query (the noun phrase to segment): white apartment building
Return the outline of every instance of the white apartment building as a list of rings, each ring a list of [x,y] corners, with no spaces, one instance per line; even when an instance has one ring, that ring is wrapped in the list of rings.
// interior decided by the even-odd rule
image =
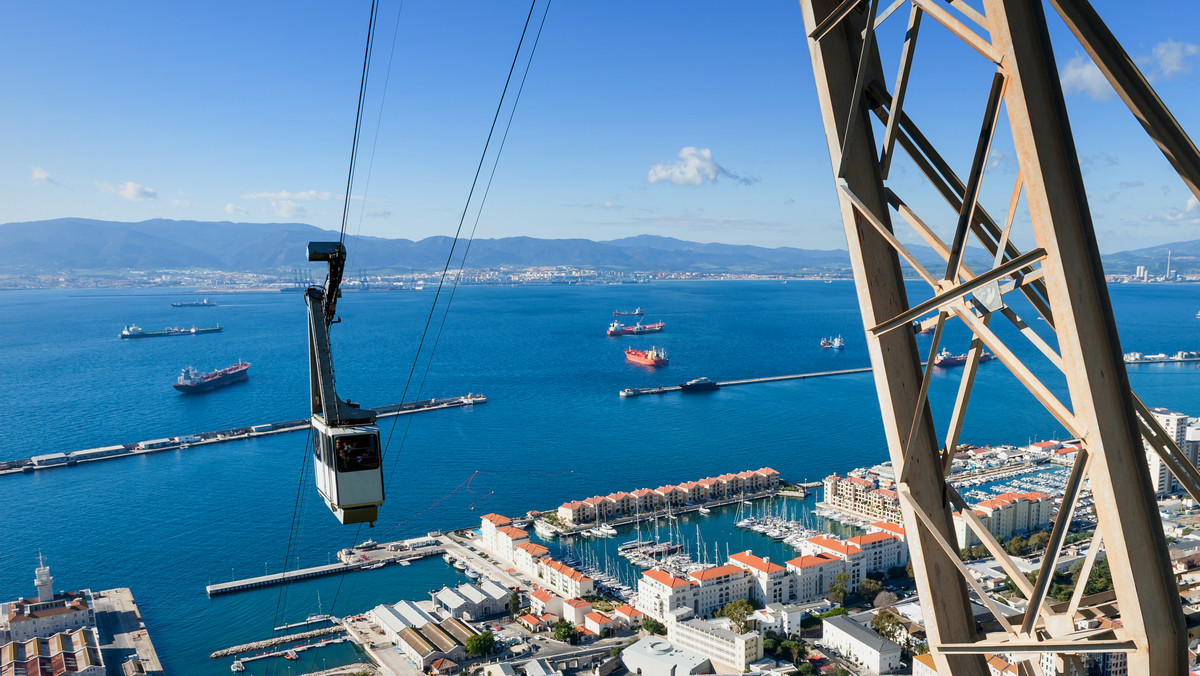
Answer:
[[[692,609],[695,603],[694,599],[696,583],[690,579],[680,578],[658,568],[654,568],[643,572],[638,584],[638,592],[635,604],[636,608],[650,617],[660,621],[666,621],[667,616],[677,609]]]
[[[767,558],[761,558],[747,551],[733,554],[729,557],[730,564],[746,569],[750,574],[752,582],[750,589],[751,598],[761,606],[773,603],[781,603],[792,602],[796,600],[795,578],[786,567],[772,562]]]
[[[1150,411],[1155,419],[1188,457],[1193,464],[1197,463],[1196,448],[1199,444],[1188,444],[1187,439],[1188,423],[1190,419],[1186,415],[1163,408],[1151,408]],[[1151,480],[1156,496],[1160,498],[1180,491],[1181,487],[1177,480],[1156,452],[1143,440]]]
[[[882,637],[867,626],[848,615],[842,615],[823,619],[823,643],[860,665],[865,672],[874,675],[892,673],[901,668],[901,646]]]
[[[708,617],[731,601],[750,598],[753,579],[747,570],[738,566],[727,564],[690,573],[688,577],[697,583],[694,594],[692,611],[694,617]]]
[[[741,673],[748,669],[750,664],[762,658],[763,652],[762,636],[756,632],[749,631],[740,635],[720,622],[692,619],[668,625],[668,639],[680,647],[693,651],[709,659],[717,673]]]
[[[549,555],[549,548],[535,543],[525,542],[514,546],[512,561],[517,569],[529,575],[537,575],[538,563],[540,559]]]
[[[638,585],[637,608],[651,617],[666,622],[693,617],[707,617],[731,601],[751,598],[751,588],[755,581],[748,569],[728,564],[690,573],[686,578],[679,578],[659,569],[644,571]]]
[[[1028,533],[1050,525],[1055,507],[1054,498],[1041,492],[1011,493],[1002,494],[974,505],[973,512],[997,540],[1003,541],[1017,534]],[[957,538],[960,548],[976,545],[981,543],[961,513],[955,512],[953,518]]]
[[[826,552],[798,557],[787,562],[787,568],[794,574],[797,594],[797,603],[810,603],[825,597],[829,586],[833,582],[836,575],[846,571],[848,567],[846,561],[832,554]]]
[[[511,526],[513,520],[502,515],[494,513],[489,513],[481,517],[480,542],[485,550],[493,553],[497,551],[497,532],[498,528]]]
[[[549,557],[544,557],[538,561],[537,575],[545,585],[552,587],[568,598],[580,597],[594,594],[594,582],[592,578],[569,566]]]

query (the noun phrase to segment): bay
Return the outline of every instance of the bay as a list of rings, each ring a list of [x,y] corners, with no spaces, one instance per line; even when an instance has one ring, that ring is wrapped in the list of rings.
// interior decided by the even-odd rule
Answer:
[[[705,396],[667,395],[620,399],[619,389],[678,383],[701,376],[724,380],[868,366],[852,283],[732,281],[610,286],[462,287],[442,322],[448,288],[430,313],[435,293],[345,293],[334,335],[339,394],[369,406],[482,391],[488,404],[383,420],[388,496],[376,529],[339,526],[304,475],[307,436],[300,432],[0,478],[8,503],[0,514],[0,599],[30,594],[39,550],[52,567],[57,589],[131,587],[169,674],[227,674],[228,662],[206,659],[211,650],[268,636],[271,627],[323,609],[339,614],[362,612],[378,603],[427,598],[428,590],[465,579],[438,560],[208,599],[203,588],[208,583],[327,562],[337,550],[370,537],[382,542],[477,523],[480,513],[550,509],[566,500],[771,465],[791,480],[813,479],[887,459],[871,373],[731,387]],[[6,291],[10,320],[0,325],[0,383],[11,396],[7,424],[0,426],[1,460],[308,416],[305,308],[299,294],[210,293],[218,308],[170,308],[185,295],[148,291]],[[1200,348],[1200,288],[1193,285],[1122,285],[1109,288],[1125,351],[1158,352]],[[973,444],[1021,443],[1065,434],[997,361],[982,366],[962,440]],[[1148,405],[1200,414],[1200,371],[1188,364],[1130,367],[1130,382]],[[211,370],[240,360],[252,362],[249,382],[196,397],[179,395],[170,386],[182,366]],[[620,338],[603,335],[614,310],[638,307],[667,325],[662,334]],[[760,541],[729,528],[723,511],[699,522],[707,548],[739,550]],[[220,334],[126,341],[116,336],[131,321],[148,330],[174,325],[223,325]],[[930,394],[943,430],[962,370],[938,369]],[[629,346],[666,348],[672,363],[657,371],[625,362],[622,350]],[[1027,344],[1017,351],[1064,401],[1069,401],[1054,369]],[[353,658],[350,646],[310,651],[298,669]],[[952,352],[966,351],[969,333],[951,321],[944,341]],[[821,350],[819,338],[840,333],[848,339],[845,351]],[[1016,302],[1017,311],[1048,336],[1028,307]],[[1014,328],[996,330],[1019,346]],[[428,320],[425,349],[415,351]]]

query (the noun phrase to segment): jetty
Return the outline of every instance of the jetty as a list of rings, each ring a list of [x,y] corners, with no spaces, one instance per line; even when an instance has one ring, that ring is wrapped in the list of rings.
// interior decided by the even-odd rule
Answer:
[[[0,462],[0,474],[27,473],[50,468],[75,466],[80,463],[134,456],[150,453],[187,449],[212,444],[242,440],[262,436],[307,430],[310,426],[310,419],[302,418],[196,434],[190,434],[68,452],[53,453]],[[487,397],[481,394],[469,393],[463,396],[422,400],[381,406],[373,409],[378,418],[383,418],[422,412],[464,407],[487,403]]]
[[[212,659],[234,656],[243,653],[261,650],[298,641],[303,641],[339,633],[343,633],[347,630],[340,623],[336,626],[329,627],[243,644],[216,651],[210,654]],[[250,661],[258,657],[266,657],[277,656],[273,654],[265,655],[242,659],[243,662]],[[297,652],[304,648],[296,648]],[[283,652],[277,655],[282,656]]]
[[[374,545],[368,548],[358,547],[343,550],[338,553],[339,562],[219,583],[206,585],[206,592],[209,597],[288,583],[301,580],[363,570],[375,570],[393,563],[402,563],[442,554],[446,549],[444,538],[440,534],[436,537],[427,537]],[[326,618],[326,622],[337,618]]]
[[[870,366],[864,367],[785,375],[743,379],[718,382],[715,384],[722,388],[742,385],[835,376],[862,373],[868,373],[872,370]],[[622,396],[637,396],[649,394],[662,394],[668,392],[681,391],[681,386],[663,386],[648,388],[628,388],[624,390]]]

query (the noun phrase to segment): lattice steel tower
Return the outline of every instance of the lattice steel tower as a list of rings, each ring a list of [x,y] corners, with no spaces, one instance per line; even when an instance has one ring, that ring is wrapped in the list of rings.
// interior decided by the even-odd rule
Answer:
[[[1187,633],[1176,579],[1171,570],[1142,442],[1144,437],[1191,494],[1200,501],[1200,476],[1130,389],[1107,292],[1080,167],[1052,49],[1042,0],[982,0],[983,12],[959,0],[896,0],[881,11],[878,0],[800,0],[852,267],[932,655],[940,674],[986,676],[983,653],[1015,655],[1022,674],[1039,673],[1042,654],[1057,653],[1057,669],[1080,668],[1079,653],[1118,652],[1128,655],[1128,674],[1175,675],[1187,673]],[[1082,447],[1073,465],[1037,581],[1031,584],[947,479],[983,349],[987,348]],[[946,31],[967,44],[992,77],[972,161],[963,181],[914,119],[904,112],[919,32]],[[1200,153],[1086,0],[1048,0],[1194,194],[1200,197]],[[1026,613],[1007,619],[959,560],[951,511],[959,511],[974,534],[998,560],[1028,602]],[[927,395],[944,326],[951,317],[965,324],[973,338],[947,431],[939,436]],[[1052,576],[1084,482],[1090,483],[1098,525],[1070,602],[1047,601]],[[979,203],[981,185],[1003,110],[1019,168],[1004,221],[994,220]],[[897,147],[949,209],[924,221],[888,179]],[[903,7],[908,20],[890,88],[885,78],[876,28]],[[893,232],[895,215],[946,260],[945,271],[928,271]],[[1088,597],[1083,590],[1102,542],[1109,561],[1115,591]],[[902,260],[930,286],[931,297],[911,304],[902,278]],[[1077,631],[1076,620],[1087,614],[1120,614],[1121,626]],[[1014,220],[1023,196],[1033,245],[1026,252],[1018,249]],[[994,614],[993,633],[979,631],[970,608],[971,590]],[[990,269],[971,270],[963,258],[972,237],[991,255]],[[935,330],[925,366],[916,344],[914,324]],[[1029,326],[1013,305],[1038,314],[1049,330]],[[963,83],[947,83],[938,94],[957,100]],[[940,218],[953,227],[951,237],[943,240],[934,224]],[[1042,364],[1030,365],[1018,353],[1034,355]],[[1064,385],[1046,384],[1050,372]]]

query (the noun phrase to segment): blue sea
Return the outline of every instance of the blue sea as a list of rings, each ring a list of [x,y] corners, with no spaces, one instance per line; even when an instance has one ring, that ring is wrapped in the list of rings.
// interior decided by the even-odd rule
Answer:
[[[446,291],[431,312],[434,292],[345,293],[334,333],[338,394],[369,406],[476,392],[489,396],[486,405],[385,419],[387,500],[375,529],[339,526],[304,475],[307,435],[293,433],[0,478],[0,599],[30,594],[39,552],[46,557],[59,589],[131,587],[168,674],[228,674],[228,660],[208,660],[213,650],[270,636],[271,628],[318,611],[348,614],[404,598],[423,600],[430,589],[465,580],[439,559],[214,598],[203,591],[209,583],[325,563],[340,549],[370,537],[383,542],[473,524],[487,511],[514,515],[589,496],[771,465],[791,480],[810,480],[887,459],[873,380],[870,373],[734,387],[703,396],[672,394],[620,399],[621,388],[676,384],[700,376],[723,380],[868,366],[852,283],[733,281],[611,286],[462,287],[445,315]],[[175,309],[169,303],[194,296],[148,291],[4,291],[9,320],[0,325],[0,382],[8,395],[6,423],[0,427],[0,460],[305,417],[308,385],[304,303],[299,294],[209,293],[220,307]],[[1122,286],[1109,289],[1125,351],[1155,352],[1200,349],[1200,286]],[[1019,443],[1065,435],[997,361],[982,365],[962,442]],[[1131,384],[1147,403],[1200,416],[1200,371],[1190,365],[1131,367]],[[680,526],[710,552],[754,548],[773,557],[790,556],[783,546],[731,527],[735,514],[726,509]],[[170,387],[182,366],[211,369],[251,361],[250,381],[201,396],[181,396]],[[617,339],[603,335],[614,310],[638,307],[667,325],[662,334]],[[308,651],[301,663],[256,664],[249,673],[299,673],[355,658],[352,646]],[[221,334],[128,341],[116,337],[128,322],[148,329],[221,323]],[[954,398],[961,369],[936,372],[930,396],[942,428]],[[671,364],[657,371],[625,362],[624,346],[666,348]],[[1018,351],[1065,401],[1061,380],[1030,346]],[[943,342],[954,352],[966,351],[969,334],[952,322]],[[845,351],[821,350],[821,336],[844,335]],[[1016,309],[1045,334],[1026,306]],[[416,349],[427,321],[430,327],[420,355]],[[1012,327],[997,331],[1018,345]]]

